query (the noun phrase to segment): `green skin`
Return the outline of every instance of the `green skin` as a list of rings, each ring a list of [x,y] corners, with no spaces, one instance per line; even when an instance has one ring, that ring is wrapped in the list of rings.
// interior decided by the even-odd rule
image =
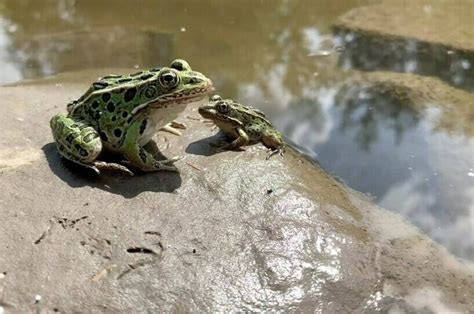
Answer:
[[[96,160],[103,149],[122,154],[132,166],[146,172],[162,170],[177,171],[176,167],[171,164],[180,159],[179,157],[161,161],[155,160],[153,156],[143,148],[151,139],[156,130],[164,126],[176,118],[179,113],[184,110],[187,103],[203,99],[212,88],[212,83],[207,77],[200,73],[192,70],[186,61],[178,59],[171,63],[170,67],[156,68],[128,75],[112,75],[106,76],[93,83],[86,93],[78,99],[67,104],[68,116],[60,114],[53,116],[50,121],[53,136],[60,154],[67,159],[100,173],[99,169],[117,169],[133,174],[127,167],[118,164],[101,162]]]
[[[264,145],[272,150],[271,154],[267,158],[267,159],[276,153],[282,155],[285,145],[281,133],[277,131],[266,117],[265,114],[257,109],[237,103],[229,99],[224,100],[218,95],[214,95],[210,100],[208,105],[199,106],[198,112],[206,119],[212,120],[222,131],[234,140],[228,144],[226,142],[218,144],[220,150],[228,150],[238,149],[242,146],[261,141]]]

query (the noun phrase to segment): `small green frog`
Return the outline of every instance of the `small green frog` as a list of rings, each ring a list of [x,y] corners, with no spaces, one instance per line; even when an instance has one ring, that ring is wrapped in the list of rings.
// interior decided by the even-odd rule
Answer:
[[[206,119],[210,119],[226,134],[235,140],[229,143],[218,144],[219,150],[232,149],[236,149],[253,142],[261,141],[264,145],[272,150],[267,159],[277,153],[283,154],[285,145],[281,133],[277,131],[266,117],[264,113],[259,110],[249,106],[245,106],[229,99],[223,100],[218,94],[211,97],[208,105],[199,106],[198,112]]]
[[[159,161],[143,148],[151,139],[157,129],[165,127],[184,109],[187,103],[203,99],[212,89],[212,81],[199,72],[193,71],[190,66],[185,60],[178,59],[173,61],[169,67],[158,67],[148,70],[126,75],[111,75],[103,77],[92,84],[85,94],[67,105],[68,115],[57,114],[49,120],[53,135],[60,155],[69,160],[81,165],[92,169],[99,174],[99,169],[118,169],[133,174],[127,167],[119,164],[102,162],[97,160],[98,156],[104,149],[121,154],[127,159],[129,164],[143,171],[156,171],[161,170],[178,171],[173,164],[179,157]]]

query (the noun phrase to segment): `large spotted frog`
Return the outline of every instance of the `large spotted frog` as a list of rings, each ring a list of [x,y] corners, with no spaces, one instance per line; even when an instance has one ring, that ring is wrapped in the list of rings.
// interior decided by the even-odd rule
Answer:
[[[246,106],[229,99],[223,99],[218,95],[213,95],[210,100],[209,103],[198,108],[198,111],[204,118],[212,120],[220,129],[224,133],[232,138],[232,142],[228,143],[225,142],[217,144],[218,150],[237,149],[250,143],[260,141],[267,147],[271,149],[271,152],[266,159],[277,153],[283,154],[285,145],[281,133],[276,130],[263,112],[250,106]]]
[[[169,67],[155,68],[149,70],[127,75],[112,75],[106,76],[93,83],[84,95],[67,105],[68,115],[57,114],[49,120],[53,136],[60,154],[67,159],[100,173],[99,169],[118,169],[132,173],[127,167],[121,164],[109,163],[97,160],[98,156],[104,149],[122,154],[132,166],[146,172],[162,170],[178,171],[173,164],[179,157],[158,161],[142,147],[151,140],[157,129],[165,126],[174,119],[185,107],[187,103],[203,99],[212,88],[212,83],[207,77],[200,73],[192,70],[190,66],[186,61],[179,59],[172,62]]]

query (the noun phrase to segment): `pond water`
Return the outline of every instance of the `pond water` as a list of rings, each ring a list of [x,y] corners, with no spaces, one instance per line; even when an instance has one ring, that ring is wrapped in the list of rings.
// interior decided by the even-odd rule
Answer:
[[[356,36],[346,33],[335,37],[331,26],[341,15],[354,8],[379,2],[370,0],[320,1],[307,0],[291,1],[280,0],[200,1],[191,0],[169,1],[90,0],[76,1],[3,0],[0,5],[0,83],[4,84],[87,68],[144,68],[166,64],[174,58],[186,58],[193,67],[211,77],[219,94],[264,109],[289,141],[298,145],[327,170],[353,188],[372,196],[376,203],[404,216],[459,257],[474,260],[474,142],[472,128],[459,128],[459,122],[441,123],[443,114],[436,99],[425,105],[421,111],[416,104],[389,97],[368,86],[347,83],[361,71],[384,70],[438,76],[445,82],[469,92],[472,79],[462,71],[471,68],[468,60],[453,59],[449,73],[430,65],[429,54],[402,54],[395,58],[386,58],[381,67],[370,57],[364,61],[361,57],[370,42],[361,40],[355,45]],[[474,124],[474,114],[464,116],[463,124]],[[407,41],[407,51],[413,51],[413,41]],[[384,45],[382,49],[399,49],[397,46]]]

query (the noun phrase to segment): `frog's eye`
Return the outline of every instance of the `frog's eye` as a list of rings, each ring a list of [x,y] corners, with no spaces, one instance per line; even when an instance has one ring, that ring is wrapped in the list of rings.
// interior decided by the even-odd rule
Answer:
[[[161,86],[168,89],[172,88],[178,85],[179,81],[179,78],[175,72],[173,71],[167,70],[169,71],[164,71],[164,72],[160,74],[158,80]]]
[[[229,112],[230,108],[228,104],[224,102],[221,102],[217,104],[217,109],[220,113],[225,114],[227,114]]]
[[[210,99],[210,101],[218,101],[223,99],[218,95],[213,95]]]
[[[191,71],[191,68],[189,64],[184,60],[180,59],[176,59],[171,63],[170,67],[179,71],[185,71],[183,70]]]

